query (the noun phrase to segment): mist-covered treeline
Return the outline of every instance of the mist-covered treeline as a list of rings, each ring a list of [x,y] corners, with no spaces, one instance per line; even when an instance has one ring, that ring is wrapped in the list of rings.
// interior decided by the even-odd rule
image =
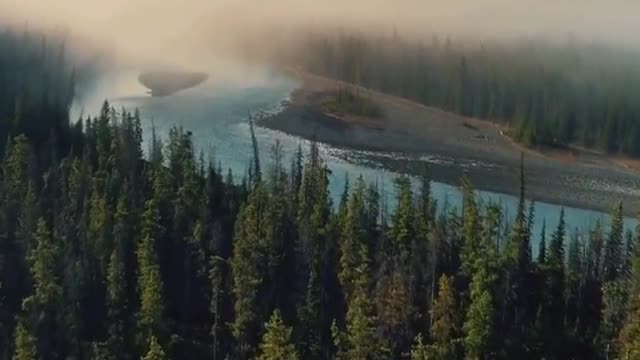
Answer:
[[[315,73],[354,83],[464,115],[506,123],[511,127],[511,136],[527,145],[546,145],[563,147],[575,143],[612,152],[640,155],[640,106],[637,100],[640,94],[640,54],[616,50],[612,47],[568,41],[554,43],[527,39],[488,43],[458,42],[435,37],[424,41],[407,40],[397,35],[385,36],[361,35],[351,32],[339,32],[335,34],[316,32],[301,37],[288,59]]]
[[[45,34],[26,27],[21,31],[10,28],[0,29],[0,145],[4,146],[7,139],[7,134],[16,135],[23,133],[38,143],[42,143],[49,139],[53,141],[64,140],[69,142],[60,144],[61,148],[68,148],[72,140],[69,119],[69,109],[73,100],[76,80],[76,72],[68,58],[66,47],[66,37],[61,33]]]
[[[533,208],[526,205],[524,180],[514,221],[505,220],[499,206],[479,203],[468,180],[462,180],[463,212],[440,206],[432,199],[427,175],[416,189],[406,176],[395,181],[397,207],[389,208],[378,187],[357,176],[350,179],[337,206],[332,205],[327,187],[329,172],[314,143],[309,150],[285,155],[276,144],[270,163],[253,162],[249,176],[236,185],[215,161],[195,154],[190,133],[174,127],[165,143],[153,139],[147,160],[142,156],[140,119],[136,113],[115,112],[106,105],[98,117],[86,120],[84,144],[79,153],[44,161],[33,153],[34,142],[24,135],[13,137],[1,163],[0,194],[0,359],[358,359],[510,359],[514,358],[589,359],[623,357],[634,358],[639,355],[640,247],[637,234],[623,233],[622,208],[615,208],[611,228],[596,224],[584,234],[565,227],[562,212],[556,229],[532,235]],[[32,171],[43,161],[51,164],[45,172]],[[539,242],[539,252],[532,254],[533,242]]]

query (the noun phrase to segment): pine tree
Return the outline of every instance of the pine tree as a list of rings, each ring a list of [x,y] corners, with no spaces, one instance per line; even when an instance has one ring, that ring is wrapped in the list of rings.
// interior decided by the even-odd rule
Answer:
[[[478,268],[472,277],[471,288],[471,301],[463,327],[465,333],[464,342],[466,358],[473,360],[486,358],[490,354],[489,343],[492,335],[494,310],[492,302],[492,296],[490,291],[489,284],[492,281],[486,267],[481,265],[476,265]],[[482,263],[482,260],[477,261]]]
[[[615,281],[620,276],[620,269],[623,263],[622,252],[624,226],[622,208],[622,203],[620,202],[611,215],[611,228],[607,242],[604,249],[603,268],[603,276],[605,281]]]
[[[622,359],[635,359],[640,358],[640,248],[638,245],[639,229],[636,229],[636,236],[630,257],[630,275],[628,281],[628,285],[627,294],[621,294],[621,298],[628,295],[628,313],[625,319],[624,324],[618,335],[617,342],[618,353]],[[608,320],[606,325],[610,325],[612,321]]]
[[[565,303],[564,299],[565,291],[565,253],[564,249],[565,235],[564,209],[562,209],[560,215],[560,219],[549,245],[546,263],[546,271],[545,288],[547,292],[544,299],[544,308],[543,312],[544,322],[543,334],[545,338],[546,349],[550,355],[557,354],[561,349],[563,338],[562,326],[565,315]]]
[[[285,326],[278,310],[275,310],[265,327],[265,331],[260,344],[260,353],[257,359],[260,360],[296,360],[298,357],[295,347],[291,342],[291,337],[292,329]]]
[[[224,287],[223,268],[225,260],[223,258],[216,256],[212,256],[210,263],[209,279],[211,286],[211,297],[209,310],[212,316],[213,322],[211,329],[212,343],[212,351],[214,360],[218,359],[221,351],[221,333],[223,326],[223,315],[222,302],[224,294]]]
[[[453,289],[452,279],[443,274],[438,281],[438,294],[431,308],[431,318],[430,335],[434,342],[430,350],[429,348],[430,359],[439,360],[450,359],[453,355],[453,349],[452,342],[454,335],[456,313],[455,312],[456,307]]]
[[[56,332],[59,325],[58,311],[60,307],[62,298],[62,289],[59,283],[58,268],[59,250],[53,240],[49,229],[44,219],[39,218],[34,236],[36,244],[30,258],[34,291],[32,295],[24,299],[22,306],[22,310],[28,323],[23,324],[25,330],[31,333],[27,336],[37,339],[39,355],[46,356],[53,353],[57,346],[61,346],[58,339],[62,334]],[[28,339],[24,341],[32,341]]]
[[[300,353],[304,359],[320,359],[322,355],[321,341],[322,325],[321,313],[320,274],[319,263],[318,259],[312,259],[310,266],[310,274],[308,278],[307,287],[302,306],[300,306],[298,316],[300,324]]]
[[[362,178],[359,178],[355,189],[348,201],[344,218],[341,223],[340,256],[340,264],[339,277],[347,302],[351,299],[354,291],[355,281],[358,275],[356,272],[359,267],[367,259],[362,259],[360,255],[363,254],[358,250],[363,246],[367,246],[365,236],[364,221],[364,183]]]
[[[348,309],[346,319],[346,333],[345,337],[346,341],[344,352],[344,360],[371,359],[380,354],[382,350],[376,338],[375,333],[376,329],[375,325],[376,321],[374,314],[374,308],[371,300],[369,291],[370,281],[368,262],[365,262],[358,267],[354,294],[348,304]],[[362,258],[367,258],[366,251],[366,247],[362,246],[358,251],[361,252]]]
[[[435,358],[438,359],[447,359],[445,358],[440,358],[432,356],[430,352],[429,348],[423,341],[422,334],[418,334],[415,338],[409,354],[409,360],[430,360]]]
[[[154,333],[161,330],[163,323],[164,311],[165,307],[163,293],[163,281],[161,275],[156,248],[156,242],[160,237],[162,230],[160,223],[160,214],[156,203],[153,199],[146,202],[141,225],[141,237],[138,243],[137,253],[138,267],[138,286],[140,293],[140,306],[138,314],[138,322],[140,341],[144,343]]]
[[[246,204],[238,216],[234,233],[234,243],[233,256],[230,262],[233,280],[232,292],[235,297],[234,305],[235,317],[232,327],[233,335],[238,344],[238,356],[242,358],[248,357],[256,344],[258,329],[258,323],[264,314],[260,312],[261,306],[258,295],[264,284],[268,263],[268,252],[271,246],[273,228],[270,221],[269,198],[262,185],[258,185],[251,194]]]
[[[604,282],[602,289],[602,320],[600,330],[601,334],[602,348],[605,353],[605,357],[615,358],[615,347],[617,339],[629,313],[629,294],[627,284],[622,281]],[[629,333],[623,333],[625,341],[633,340],[633,333],[634,325],[630,322]],[[625,346],[633,347],[632,343],[626,343]]]
[[[476,260],[480,255],[480,216],[473,189],[471,184],[468,178],[463,178],[461,188],[463,200],[463,213],[462,236],[462,245],[461,254],[462,270],[465,275],[471,277],[475,271]]]
[[[149,341],[148,349],[145,355],[140,360],[163,360],[168,359],[164,351],[158,342],[155,336],[151,335]]]
[[[107,297],[108,319],[108,338],[107,342],[110,354],[115,358],[125,358],[127,353],[125,346],[126,339],[127,304],[127,291],[126,286],[127,282],[122,245],[116,245],[110,257],[107,275]]]
[[[636,305],[632,312],[628,316],[617,340],[618,353],[621,359],[640,359],[640,308]]]
[[[26,328],[22,321],[19,321],[14,333],[15,340],[13,360],[36,360],[40,359],[37,348],[37,341],[33,334]]]
[[[408,177],[404,176],[396,179],[397,197],[398,202],[396,210],[393,215],[392,224],[392,237],[391,242],[392,246],[388,255],[392,260],[400,264],[404,264],[409,259],[411,242],[415,234],[414,228],[415,214],[413,204],[413,199],[411,183]]]
[[[545,264],[546,260],[546,253],[547,249],[546,238],[546,220],[543,220],[542,229],[540,235],[540,241],[538,246],[539,248],[537,260],[537,264],[541,265]]]
[[[412,298],[412,303],[417,311],[415,311],[414,320],[420,328],[424,326],[428,320],[429,316],[426,312],[428,308],[431,291],[430,289],[436,286],[435,281],[438,275],[436,269],[438,252],[433,247],[433,233],[434,211],[435,201],[431,199],[430,179],[423,173],[421,180],[421,184],[416,206],[415,235],[412,240],[411,251],[411,265],[410,286]]]

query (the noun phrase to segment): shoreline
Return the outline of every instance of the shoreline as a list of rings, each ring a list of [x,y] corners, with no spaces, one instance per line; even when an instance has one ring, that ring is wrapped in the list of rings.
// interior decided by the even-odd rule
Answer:
[[[625,216],[635,217],[640,203],[640,175],[635,169],[638,161],[634,159],[622,159],[573,148],[563,152],[555,151],[547,153],[523,147],[504,135],[505,127],[490,121],[467,118],[403,99],[293,69],[288,72],[300,81],[301,86],[292,92],[288,101],[283,101],[282,111],[266,116],[258,121],[261,126],[349,150],[365,151],[364,160],[376,162],[388,170],[420,176],[426,165],[433,181],[457,186],[465,173],[477,189],[518,196],[520,154],[525,153],[525,171],[527,186],[527,198],[536,201],[609,213],[619,200],[623,202]],[[324,112],[314,99],[346,87],[357,92],[368,100],[376,103],[385,111],[382,119],[359,116],[329,114]],[[398,159],[387,156],[389,152],[400,154],[402,158]]]

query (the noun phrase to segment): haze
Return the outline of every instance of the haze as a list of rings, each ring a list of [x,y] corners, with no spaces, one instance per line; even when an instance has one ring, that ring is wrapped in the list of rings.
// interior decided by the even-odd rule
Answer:
[[[180,62],[196,62],[211,55],[204,49],[221,51],[240,37],[272,25],[281,27],[310,25],[319,26],[364,27],[390,31],[394,29],[407,33],[436,32],[443,35],[470,36],[477,38],[516,38],[524,36],[545,36],[555,38],[575,37],[588,41],[597,40],[630,47],[640,45],[637,35],[640,31],[637,15],[640,11],[640,2],[624,0],[597,1],[583,0],[565,0],[553,2],[500,0],[477,1],[469,0],[436,1],[432,0],[399,0],[391,2],[386,0],[309,1],[293,0],[250,1],[216,0],[145,0],[131,1],[123,0],[101,1],[63,0],[54,1],[44,0],[0,0],[0,16],[4,22],[67,27],[73,35],[95,44],[103,44],[130,58],[139,59],[170,58]],[[265,45],[269,45],[270,39],[265,39]]]

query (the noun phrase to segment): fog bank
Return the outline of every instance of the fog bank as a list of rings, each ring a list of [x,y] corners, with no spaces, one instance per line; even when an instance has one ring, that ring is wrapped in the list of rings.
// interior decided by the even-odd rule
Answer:
[[[326,26],[384,31],[399,31],[405,34],[422,35],[435,32],[442,35],[480,39],[535,37],[559,39],[570,37],[588,41],[599,41],[627,47],[640,47],[640,22],[636,21],[640,10],[640,2],[625,0],[563,0],[554,2],[499,0],[453,0],[449,1],[421,0],[351,0],[343,1],[329,0],[321,2],[302,0],[239,1],[235,0],[114,0],[108,1],[88,0],[21,0],[0,0],[0,20],[9,23],[63,27],[86,43],[108,47],[129,60],[146,61],[153,59],[185,64],[202,64],[222,55],[240,39],[246,36],[266,33],[265,29],[275,26],[297,32],[303,27],[322,27]],[[274,39],[266,35],[262,45],[268,47]]]

